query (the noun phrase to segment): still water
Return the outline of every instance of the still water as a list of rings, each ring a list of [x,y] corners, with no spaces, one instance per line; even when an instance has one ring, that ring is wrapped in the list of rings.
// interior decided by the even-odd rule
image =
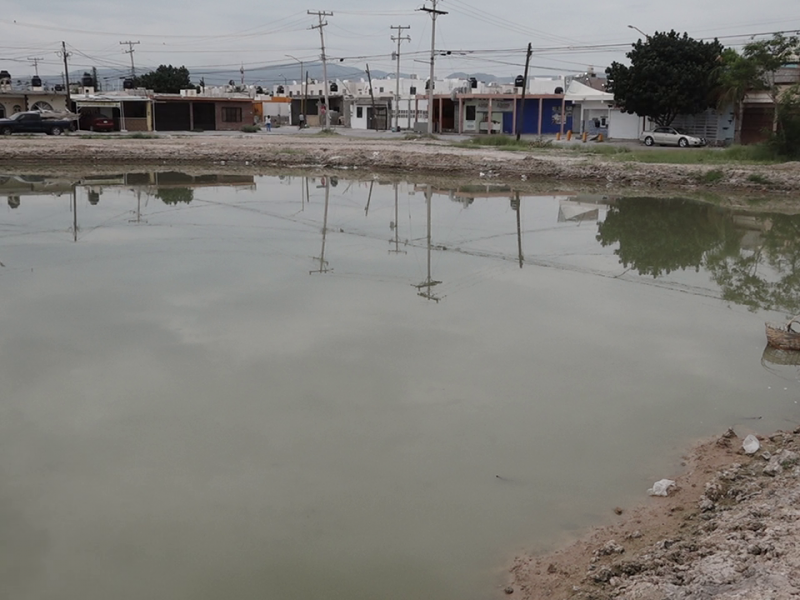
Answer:
[[[574,194],[529,196],[501,186],[443,187],[314,177],[262,177],[138,173],[71,180],[0,177],[0,294],[0,596],[9,600],[386,599],[480,600],[493,597],[514,552],[546,549],[589,525],[609,521],[612,507],[639,502],[652,481],[674,474],[682,452],[693,440],[736,426],[740,431],[790,428],[800,422],[798,368],[764,352],[763,322],[800,311],[800,216],[736,214],[686,201],[583,196]]]

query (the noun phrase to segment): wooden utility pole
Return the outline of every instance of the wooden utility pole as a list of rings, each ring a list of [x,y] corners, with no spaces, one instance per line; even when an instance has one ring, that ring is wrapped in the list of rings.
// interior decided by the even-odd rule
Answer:
[[[68,111],[72,110],[72,103],[71,98],[69,77],[68,64],[68,57],[72,55],[66,51],[66,46],[64,41],[62,41],[62,51],[57,54],[63,58],[64,68],[65,85],[66,93],[66,107]]]
[[[376,114],[376,106],[373,89],[370,71],[368,64],[366,66],[366,73],[368,77],[368,81],[371,99],[372,110],[371,117],[370,121],[373,129],[377,130],[377,127],[375,126]]]
[[[520,138],[524,120],[524,113],[526,92],[528,83],[528,77],[530,61],[532,54],[532,44],[529,42],[526,54],[526,61],[524,75],[524,79],[521,98],[521,102],[520,117],[517,123],[516,141],[520,141]]]
[[[333,12],[319,11],[310,11],[309,9],[308,14],[318,16],[319,24],[311,27],[313,29],[319,29],[321,41],[321,58],[323,66],[323,75],[325,107],[325,130],[330,129],[330,112],[329,95],[327,71],[327,62],[325,50],[324,31],[324,27],[328,25],[327,21],[323,22],[323,18],[327,16],[333,16]]]
[[[429,13],[432,19],[432,34],[430,64],[429,89],[428,98],[428,133],[433,134],[434,83],[435,69],[435,42],[436,20],[438,16],[448,14],[447,12],[437,10],[437,4],[438,0],[432,0],[432,8],[424,7],[418,10]]]
[[[134,55],[135,50],[134,50],[133,46],[141,43],[138,41],[135,42],[131,41],[122,41],[118,43],[121,45],[127,45],[129,48],[129,50],[125,50],[124,53],[129,54],[131,59],[131,75],[134,80],[136,76],[135,72]]]
[[[401,41],[411,41],[410,36],[402,36],[402,30],[410,30],[411,26],[392,26],[389,28],[398,32],[397,37],[393,36],[391,38],[392,40],[397,42],[396,61],[396,78],[395,111],[395,130],[399,132],[399,117],[400,95],[400,57]]]

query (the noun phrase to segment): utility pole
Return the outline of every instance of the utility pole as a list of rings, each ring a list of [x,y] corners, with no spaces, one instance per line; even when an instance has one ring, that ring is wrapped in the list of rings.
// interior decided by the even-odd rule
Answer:
[[[528,83],[528,77],[530,61],[532,54],[532,45],[530,42],[527,49],[524,75],[524,79],[521,98],[521,102],[520,117],[517,124],[516,141],[520,140],[521,133],[523,122],[526,92]]]
[[[313,29],[319,29],[321,41],[321,58],[323,66],[324,93],[325,105],[325,130],[330,129],[330,113],[329,96],[327,70],[327,63],[325,51],[324,33],[323,28],[328,25],[327,21],[323,22],[323,18],[327,16],[333,16],[333,12],[319,11],[310,11],[309,9],[308,14],[318,16],[319,24],[311,27]]]
[[[245,70],[242,62],[240,69],[241,79],[241,86],[244,87],[245,75]]]
[[[428,104],[428,134],[433,134],[433,129],[434,78],[435,72],[435,42],[436,20],[438,15],[445,15],[449,13],[437,10],[437,4],[438,0],[432,0],[432,8],[424,7],[418,10],[430,13],[432,20],[432,40],[431,45],[430,68]]]
[[[410,36],[402,36],[403,30],[410,30],[411,26],[391,26],[390,29],[397,30],[397,37],[393,36],[391,38],[392,40],[397,42],[396,61],[397,61],[396,72],[396,83],[395,106],[395,130],[399,132],[399,117],[400,95],[400,50],[402,41],[411,41]]]
[[[368,79],[369,88],[370,92],[372,109],[371,118],[369,119],[368,128],[373,128],[377,131],[377,127],[375,126],[376,118],[376,107],[373,89],[370,71],[368,64],[366,66],[366,72]]]
[[[68,111],[72,110],[71,104],[72,104],[71,98],[69,77],[68,64],[68,57],[72,55],[66,51],[66,46],[64,41],[62,41],[62,51],[57,54],[63,58],[64,66],[65,87],[66,91],[66,107]]]
[[[126,41],[122,42],[118,42],[122,45],[128,45],[129,49],[123,52],[129,54],[131,59],[131,75],[134,79],[136,76],[135,72],[134,57],[133,55],[135,50],[134,50],[133,46],[141,43],[138,41],[135,42],[131,41]]]
[[[29,57],[27,60],[31,61],[33,65],[35,70],[35,74],[38,78],[39,75],[38,70],[38,63],[44,61],[44,58],[33,58]]]

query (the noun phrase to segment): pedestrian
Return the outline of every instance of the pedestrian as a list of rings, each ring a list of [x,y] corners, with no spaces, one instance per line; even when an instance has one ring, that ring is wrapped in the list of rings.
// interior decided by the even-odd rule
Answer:
[[[272,128],[271,117],[270,115],[267,115],[265,120],[266,128],[267,132],[271,132]]]
[[[304,128],[305,120],[305,116],[302,114],[300,114],[298,120],[298,129],[302,129]]]

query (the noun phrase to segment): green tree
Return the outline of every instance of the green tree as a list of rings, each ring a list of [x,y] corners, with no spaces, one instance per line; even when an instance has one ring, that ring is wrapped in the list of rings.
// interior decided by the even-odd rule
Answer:
[[[758,217],[760,232],[755,243],[748,244],[748,248],[735,253],[710,253],[706,258],[706,266],[716,283],[720,286],[724,300],[746,306],[751,309],[780,310],[794,315],[800,313],[800,216],[775,214]]]
[[[156,191],[155,196],[160,199],[166,204],[171,205],[176,205],[179,203],[190,203],[194,199],[193,190],[190,188],[160,188]]]
[[[639,40],[626,55],[630,61],[630,67],[614,62],[606,71],[608,78],[607,90],[614,93],[615,101],[624,111],[652,118],[660,126],[669,125],[678,114],[697,114],[714,105],[717,73],[724,47],[717,41],[705,42],[692,39],[685,33],[681,35],[674,31],[649,35],[645,41]]]
[[[776,80],[776,74],[779,69],[794,60],[800,50],[800,43],[797,37],[776,34],[769,40],[750,41],[740,53],[732,49],[726,49],[723,53],[716,75],[717,81],[717,106],[721,108],[732,103],[737,116],[736,123],[735,142],[740,141],[744,99],[748,93],[765,91],[769,93],[774,105],[779,106],[782,95],[782,87]],[[779,116],[776,112],[774,130],[778,129]]]
[[[177,67],[170,65],[161,65],[155,70],[135,78],[134,83],[135,87],[150,89],[157,93],[178,93],[183,89],[188,89],[192,88],[189,71],[185,66]]]
[[[740,236],[734,232],[732,220],[729,215],[718,209],[686,200],[645,198],[621,198],[610,209],[604,221],[598,225],[597,240],[604,246],[619,244],[615,252],[624,266],[655,278],[679,269],[693,268],[699,270],[707,252],[714,251],[723,256],[738,252]]]

